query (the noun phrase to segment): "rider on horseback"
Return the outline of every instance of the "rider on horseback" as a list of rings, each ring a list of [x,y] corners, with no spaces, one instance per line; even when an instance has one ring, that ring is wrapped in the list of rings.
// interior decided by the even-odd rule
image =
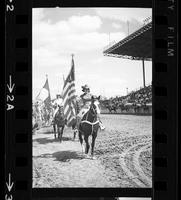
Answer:
[[[90,89],[88,85],[84,85],[86,86],[82,86],[82,90],[84,93],[80,96],[81,100],[81,109],[78,114],[77,116],[81,119],[83,118],[81,117],[83,117],[85,113],[87,113],[90,107],[92,100],[92,94],[90,93]],[[99,124],[101,129],[105,129],[105,128],[100,119],[100,113],[98,113]]]
[[[63,105],[63,99],[61,95],[59,94],[57,94],[56,97],[56,99],[54,103],[53,102],[53,106],[55,106],[54,112],[53,115],[53,122],[55,117],[55,116],[59,109],[59,107],[62,107]]]

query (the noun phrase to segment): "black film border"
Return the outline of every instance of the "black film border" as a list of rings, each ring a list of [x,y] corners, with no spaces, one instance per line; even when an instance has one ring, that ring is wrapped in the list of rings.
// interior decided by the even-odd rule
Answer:
[[[177,1],[157,0],[152,1],[130,0],[120,2],[116,1],[83,1],[85,2],[68,0],[64,2],[56,0],[46,0],[22,1],[11,0],[6,3],[5,8],[6,28],[5,37],[6,41],[5,92],[6,110],[8,105],[9,109],[5,113],[5,192],[6,198],[11,197],[15,199],[35,199],[39,198],[46,199],[46,197],[58,197],[56,196],[66,197],[71,189],[60,189],[62,190],[50,189],[32,189],[32,135],[31,131],[32,125],[31,119],[32,107],[32,7],[53,7],[57,6],[70,7],[95,7],[111,7],[115,6],[124,7],[153,7],[153,103],[153,189],[148,189],[137,188],[131,189],[97,189],[96,191],[91,189],[72,189],[71,197],[95,196],[114,196],[151,197],[155,200],[164,199],[176,199],[177,195],[176,185],[177,169],[177,160],[176,156],[177,152],[177,94],[177,68],[178,64],[177,43],[177,28],[178,24],[177,17],[178,10]]]

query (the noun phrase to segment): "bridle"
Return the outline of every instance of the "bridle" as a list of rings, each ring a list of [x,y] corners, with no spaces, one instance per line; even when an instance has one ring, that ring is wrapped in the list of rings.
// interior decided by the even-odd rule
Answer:
[[[58,105],[59,109],[58,108],[59,112],[63,113],[63,107],[61,106],[59,106]]]
[[[81,124],[84,123],[91,125],[91,130],[92,128],[91,134],[92,134],[94,129],[94,125],[98,124],[99,122],[99,120],[94,121],[96,122],[91,122],[87,120],[88,116],[88,113],[86,119],[80,122]],[[95,117],[97,113],[96,109],[93,107],[95,105],[92,103],[88,112],[90,112],[93,117]]]
[[[98,124],[99,122],[99,120],[94,121],[96,122],[91,122],[87,120],[89,114],[90,112],[92,116],[95,117],[97,113],[96,109],[94,108],[94,104],[92,103],[90,108],[88,112],[89,112],[86,117],[86,119],[80,122],[81,124],[85,123],[90,125],[91,127],[91,136],[93,133],[94,129],[94,125]]]
[[[58,105],[59,108],[57,114],[62,117],[64,116],[63,107],[59,106]]]
[[[93,107],[95,106],[94,103],[92,103],[90,108],[89,111],[93,117],[95,117],[97,113],[97,110]],[[92,112],[92,110],[93,110],[93,111]]]

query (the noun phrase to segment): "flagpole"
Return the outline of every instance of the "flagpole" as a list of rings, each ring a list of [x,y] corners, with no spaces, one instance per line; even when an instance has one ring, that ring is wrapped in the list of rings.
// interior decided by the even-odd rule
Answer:
[[[74,54],[71,54],[73,63],[74,69],[74,81],[75,79],[75,66],[74,63],[75,65],[74,61],[73,57],[74,59]],[[72,69],[72,66],[71,67]]]
[[[63,91],[65,83],[65,78],[63,73],[63,85],[61,93],[63,97]]]
[[[63,85],[65,82],[65,78],[63,74]]]

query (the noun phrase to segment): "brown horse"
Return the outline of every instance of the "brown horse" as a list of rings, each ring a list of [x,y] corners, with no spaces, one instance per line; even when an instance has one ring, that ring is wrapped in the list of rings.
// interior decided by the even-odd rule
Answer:
[[[76,138],[77,132],[78,134],[78,129],[77,124],[78,126],[78,120],[76,116],[72,121],[71,126],[71,127],[73,131],[73,140],[77,139]]]
[[[82,148],[82,150],[84,153],[83,137],[86,144],[85,153],[88,156],[90,146],[89,143],[89,136],[92,136],[91,151],[91,155],[93,160],[94,158],[94,150],[95,142],[99,128],[98,112],[97,112],[99,108],[95,102],[99,102],[97,101],[101,98],[99,96],[98,98],[92,97],[92,101],[89,109],[87,113],[85,114],[80,122],[79,126],[79,138]]]
[[[67,123],[67,120],[64,115],[63,107],[59,106],[59,108],[56,114],[55,115],[53,122],[54,136],[56,140],[56,129],[57,127],[58,138],[58,140],[59,138],[61,143],[62,139],[63,133],[64,128]],[[60,130],[61,127],[61,132]]]

